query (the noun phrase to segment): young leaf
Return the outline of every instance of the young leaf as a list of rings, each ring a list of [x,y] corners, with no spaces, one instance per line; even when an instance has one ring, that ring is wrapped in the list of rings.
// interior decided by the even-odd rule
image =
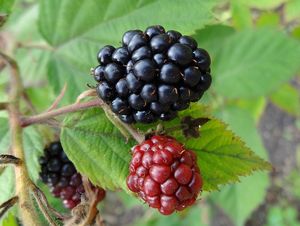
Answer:
[[[102,186],[104,188],[113,190],[120,187],[127,191],[126,180],[129,169],[129,162],[131,157],[130,150],[134,143],[131,139],[127,144],[125,139],[119,131],[106,117],[105,113],[98,108],[95,108],[72,114],[66,117],[63,123],[61,133],[61,141],[64,149],[69,158],[75,165],[78,171],[89,177],[92,183]]]

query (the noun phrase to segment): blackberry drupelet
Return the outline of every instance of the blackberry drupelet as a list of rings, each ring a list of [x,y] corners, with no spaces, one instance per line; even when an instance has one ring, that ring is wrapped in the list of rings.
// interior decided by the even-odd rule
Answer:
[[[60,197],[63,201],[64,207],[71,209],[78,205],[81,201],[81,195],[85,193],[84,189],[81,175],[77,172],[72,162],[68,158],[65,153],[59,141],[52,143],[44,149],[44,156],[40,157],[39,162],[41,166],[40,178],[44,183],[48,185],[52,193],[56,197]],[[94,187],[94,189],[98,189],[98,194],[100,195],[100,199],[103,199],[105,196],[105,192],[102,188]]]
[[[184,35],[177,31],[173,30],[166,31],[161,25],[155,25],[147,28],[144,32],[140,30],[130,30],[124,33],[122,40],[122,46],[117,48],[109,45],[103,47],[98,53],[97,57],[99,64],[93,71],[94,77],[98,84],[96,90],[100,98],[106,102],[124,123],[151,123],[157,120],[170,120],[176,117],[177,112],[188,108],[191,102],[195,102],[199,100],[210,86],[212,81],[210,73],[210,68],[211,60],[207,51],[198,47],[198,44],[194,38]]]

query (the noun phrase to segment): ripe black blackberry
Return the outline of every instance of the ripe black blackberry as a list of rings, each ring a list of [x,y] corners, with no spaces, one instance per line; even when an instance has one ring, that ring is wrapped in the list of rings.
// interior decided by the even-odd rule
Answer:
[[[52,193],[56,197],[60,197],[63,201],[64,207],[71,209],[78,205],[81,200],[81,195],[85,193],[82,181],[82,177],[76,170],[72,162],[68,158],[62,148],[61,143],[58,141],[52,143],[44,149],[44,156],[40,157],[39,162],[41,166],[40,178],[44,183],[48,185]],[[98,189],[99,199],[103,199],[105,195],[105,191],[101,188],[96,187],[93,189]]]
[[[155,25],[147,28],[144,32],[140,30],[130,30],[124,33],[122,40],[122,47],[116,48],[109,45],[103,47],[98,53],[97,58],[100,65],[93,70],[94,77],[98,84],[96,89],[99,97],[111,106],[113,112],[117,114],[123,122],[128,123],[140,122],[141,123],[151,123],[157,120],[170,120],[176,117],[177,112],[188,108],[190,103],[198,101],[211,84],[210,66],[211,60],[209,55],[206,50],[199,48],[196,40],[189,36],[183,35],[177,31],[172,30],[166,31],[161,25]]]

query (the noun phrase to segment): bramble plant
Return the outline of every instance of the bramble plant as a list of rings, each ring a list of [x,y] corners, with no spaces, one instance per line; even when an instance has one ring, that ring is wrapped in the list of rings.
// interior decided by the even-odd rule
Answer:
[[[243,176],[259,178],[258,188],[267,186],[265,174],[250,175],[256,171],[272,170],[272,166],[266,159],[260,140],[255,131],[254,121],[259,117],[260,104],[259,99],[253,104],[237,98],[256,98],[269,93],[291,77],[299,68],[297,58],[300,54],[300,48],[297,41],[272,28],[251,29],[238,31],[227,25],[214,24],[213,9],[219,5],[219,1],[177,1],[173,3],[166,1],[76,1],[72,0],[29,2],[27,12],[16,16],[18,7],[23,7],[21,1],[0,1],[0,21],[3,31],[0,35],[0,46],[5,42],[0,52],[0,111],[0,202],[0,223],[19,219],[23,225],[105,225],[105,220],[98,205],[108,191],[125,194],[141,203],[148,211],[152,206],[168,218],[183,210],[190,211],[188,207],[196,205],[201,198],[209,197],[213,191],[220,194],[225,185],[239,183]],[[254,207],[250,206],[236,221],[239,226]],[[59,197],[70,211],[65,210],[52,196]],[[249,116],[245,109],[251,109],[256,117]],[[262,61],[271,62],[272,67],[263,66]],[[255,180],[246,186],[256,189]],[[16,36],[10,41],[9,32]],[[213,196],[217,203],[222,197]],[[253,200],[254,206],[260,201]]]

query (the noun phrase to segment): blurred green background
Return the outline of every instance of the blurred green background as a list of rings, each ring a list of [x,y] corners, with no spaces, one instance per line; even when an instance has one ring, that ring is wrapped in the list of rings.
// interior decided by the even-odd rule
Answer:
[[[257,173],[241,180],[238,184],[225,186],[218,191],[204,194],[197,205],[181,213],[165,217],[148,208],[137,200],[121,192],[108,194],[107,198],[99,207],[108,226],[126,225],[130,226],[179,226],[183,225],[196,226],[243,226],[300,226],[300,76],[300,0],[211,0],[85,0],[0,0],[0,49],[17,60],[25,86],[25,100],[30,99],[34,108],[27,112],[47,110],[66,82],[68,87],[63,103],[73,103],[79,93],[87,89],[86,84],[94,84],[89,72],[90,68],[97,64],[96,53],[105,44],[119,45],[123,33],[130,29],[145,29],[148,25],[161,24],[168,30],[173,29],[187,35],[192,35],[198,42],[200,47],[208,50],[212,58],[213,85],[201,101],[210,106],[214,115],[228,123],[231,129],[238,135],[260,156],[271,161],[275,169],[270,173]],[[34,127],[25,130],[25,143],[26,155],[31,156],[28,166],[32,176],[37,182],[39,166],[36,159],[46,141]],[[14,183],[11,169],[7,169],[0,175],[0,204],[13,194]],[[8,70],[0,60],[0,101],[6,101]],[[0,154],[7,145],[7,126],[4,120],[0,119]],[[7,226],[17,226],[17,212],[14,208],[0,224]],[[58,200],[54,199],[47,193],[52,205],[62,208]],[[1,112],[0,117],[5,118],[5,113]]]

